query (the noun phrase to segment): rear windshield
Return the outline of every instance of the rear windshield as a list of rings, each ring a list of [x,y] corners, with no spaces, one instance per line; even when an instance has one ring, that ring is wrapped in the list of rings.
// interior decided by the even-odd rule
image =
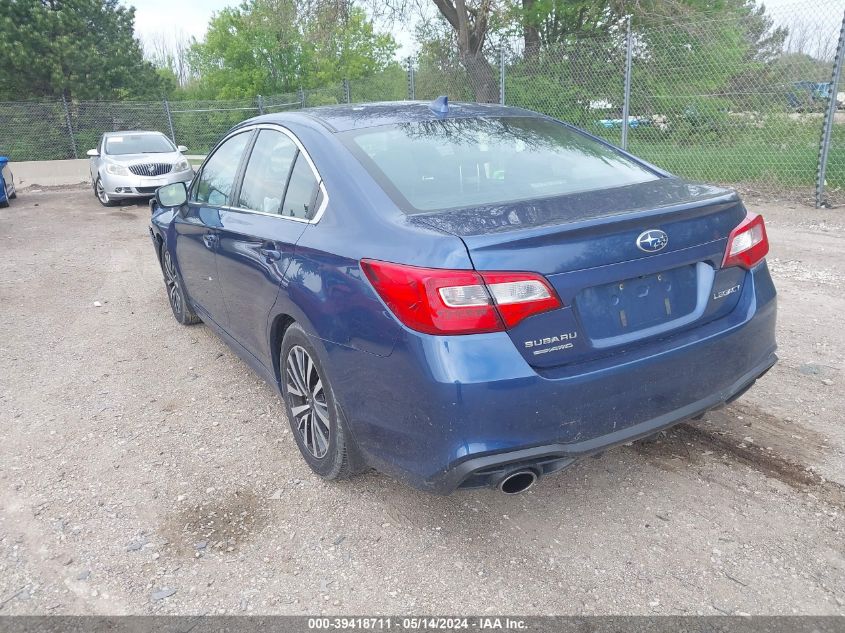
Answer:
[[[557,122],[535,117],[503,117],[454,119],[406,123],[370,128],[344,133],[346,143],[377,181],[410,213],[479,205],[495,204],[627,185],[658,179],[653,172],[628,159],[615,150]]]
[[[130,134],[127,135],[107,137],[106,142],[105,153],[111,155],[141,154],[150,153],[167,153],[176,151],[175,147],[167,138],[162,135],[154,134]]]

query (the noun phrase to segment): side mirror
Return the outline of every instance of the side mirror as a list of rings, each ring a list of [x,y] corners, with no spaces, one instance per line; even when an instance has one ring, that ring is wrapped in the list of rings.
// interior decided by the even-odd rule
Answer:
[[[91,149],[86,152],[87,156],[91,157],[95,157],[99,156],[99,151],[96,149]]]
[[[177,145],[177,150],[181,153],[185,153],[189,150],[188,149],[187,147],[183,145],[179,145],[178,147]]]
[[[157,189],[155,195],[156,202],[162,207],[178,207],[184,204],[187,200],[187,190],[183,182],[176,182],[164,186]]]

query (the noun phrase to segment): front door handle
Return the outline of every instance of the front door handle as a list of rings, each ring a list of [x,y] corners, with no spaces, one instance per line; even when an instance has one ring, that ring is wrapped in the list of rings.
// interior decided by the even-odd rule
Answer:
[[[217,235],[212,233],[208,233],[203,236],[203,241],[206,247],[212,250],[217,243],[219,239]]]
[[[268,263],[270,263],[281,260],[282,253],[278,250],[271,248],[262,247],[258,250]]]

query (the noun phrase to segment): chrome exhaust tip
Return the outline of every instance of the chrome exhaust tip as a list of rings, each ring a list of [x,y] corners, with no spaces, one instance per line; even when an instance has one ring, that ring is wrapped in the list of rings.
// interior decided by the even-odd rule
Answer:
[[[500,480],[497,486],[498,490],[509,495],[519,494],[528,490],[537,482],[538,478],[537,474],[532,470],[520,470],[508,474]]]

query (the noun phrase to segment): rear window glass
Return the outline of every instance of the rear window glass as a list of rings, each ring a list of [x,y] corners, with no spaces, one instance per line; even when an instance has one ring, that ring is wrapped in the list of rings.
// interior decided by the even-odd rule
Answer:
[[[552,120],[533,117],[501,117],[434,120],[368,128],[344,134],[347,145],[388,193],[400,196],[400,204],[410,213],[562,195],[591,190],[616,187],[658,179],[656,175],[615,150]]]

